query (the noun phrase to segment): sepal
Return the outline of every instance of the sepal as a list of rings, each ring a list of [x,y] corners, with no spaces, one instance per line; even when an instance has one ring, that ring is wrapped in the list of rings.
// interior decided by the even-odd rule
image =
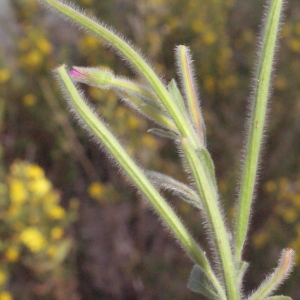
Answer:
[[[152,133],[158,136],[166,138],[173,140],[178,140],[180,138],[179,134],[175,133],[174,131],[166,130],[158,128],[152,128],[147,131],[148,133]]]
[[[249,263],[244,261],[241,261],[237,263],[237,277],[238,285],[241,285],[242,283],[243,278],[245,273],[247,270],[249,266]]]
[[[196,153],[199,159],[202,163],[204,167],[205,171],[208,176],[213,187],[216,193],[217,193],[218,188],[217,187],[217,183],[216,179],[215,170],[214,164],[210,154],[205,148],[201,148],[196,150]]]
[[[185,184],[171,177],[161,173],[153,171],[147,171],[146,174],[149,179],[156,185],[157,185],[164,190],[170,191],[175,195],[179,197],[186,202],[194,206],[199,209],[203,209],[202,204],[200,198],[196,191],[195,191],[191,188]]]
[[[191,272],[187,287],[194,292],[197,293],[201,294],[211,299],[219,299],[218,295],[211,285],[205,273],[198,265],[194,265],[194,266]]]

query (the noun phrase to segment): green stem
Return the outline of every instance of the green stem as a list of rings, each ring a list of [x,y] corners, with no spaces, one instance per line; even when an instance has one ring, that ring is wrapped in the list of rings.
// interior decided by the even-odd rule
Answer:
[[[182,144],[185,155],[189,164],[190,169],[202,200],[203,207],[206,213],[206,216],[211,225],[214,236],[214,240],[220,260],[223,274],[223,279],[226,285],[228,299],[233,300],[239,300],[239,293],[235,271],[235,265],[231,250],[227,232],[217,201],[217,193],[212,180],[207,177],[207,172],[204,168],[198,157],[193,150],[189,142],[186,138],[182,138]]]
[[[226,299],[223,289],[215,275],[205,254],[203,251],[195,241],[174,212],[150,182],[141,170],[129,156],[113,135],[91,110],[81,97],[79,93],[70,78],[64,66],[60,66],[57,71],[62,81],[64,87],[76,112],[93,133],[102,143],[108,150],[143,194],[151,203],[158,213],[181,243],[184,248],[195,262],[204,270],[218,293],[222,299]]]
[[[238,204],[235,240],[235,256],[237,262],[242,260],[242,253],[248,230],[251,206],[251,204],[253,197],[256,178],[262,141],[266,115],[267,102],[269,93],[271,72],[272,72],[273,62],[277,36],[279,28],[279,24],[282,8],[283,0],[272,0],[270,7],[265,29],[259,64],[257,75],[252,112],[250,121],[249,132],[243,171]]]

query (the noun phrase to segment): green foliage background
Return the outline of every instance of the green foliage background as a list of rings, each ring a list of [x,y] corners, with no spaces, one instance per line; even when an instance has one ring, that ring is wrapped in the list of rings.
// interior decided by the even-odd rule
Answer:
[[[73,240],[72,253],[74,260],[62,260],[59,265],[66,272],[49,275],[30,271],[39,265],[35,259],[28,264],[20,263],[26,254],[21,253],[19,261],[11,265],[3,253],[1,260],[6,269],[0,300],[23,299],[197,299],[185,286],[192,265],[159,222],[146,203],[129,190],[126,182],[111,165],[104,154],[73,121],[51,75],[52,69],[59,64],[83,66],[107,66],[120,75],[135,76],[122,60],[92,36],[78,30],[43,8],[34,0],[9,0],[10,13],[1,15],[2,40],[0,51],[0,97],[3,115],[1,124],[2,186],[8,186],[9,168],[17,158],[40,165],[52,183],[61,192],[61,204],[68,210],[70,199],[76,197],[79,201],[78,217],[65,237]],[[226,213],[231,217],[235,214],[232,208],[236,198],[236,183],[239,173],[247,104],[255,61],[256,42],[259,35],[263,6],[261,1],[231,0],[138,0],[134,1],[108,0],[80,0],[73,1],[115,28],[141,49],[167,81],[175,75],[174,46],[180,44],[190,45],[195,63],[208,139],[208,148],[213,156]],[[277,64],[264,153],[256,201],[253,210],[251,233],[245,258],[252,263],[247,278],[247,289],[254,288],[275,264],[281,249],[290,246],[300,254],[300,165],[299,161],[300,135],[299,119],[300,111],[300,3],[296,0],[290,0],[287,4]],[[98,90],[92,87],[83,87],[99,113],[104,117],[126,146],[127,150],[146,168],[161,171],[187,182],[187,174],[181,171],[178,154],[169,142],[146,133],[149,123],[130,111],[111,92]],[[177,211],[199,239],[204,239],[200,216],[192,208],[168,195]],[[300,259],[292,276],[281,289],[287,294],[298,300]],[[15,283],[18,277],[14,276],[21,264],[25,279],[21,288],[29,292],[20,295]],[[60,285],[66,285],[65,292],[59,295],[53,291]],[[2,243],[13,243],[8,236],[1,233]]]

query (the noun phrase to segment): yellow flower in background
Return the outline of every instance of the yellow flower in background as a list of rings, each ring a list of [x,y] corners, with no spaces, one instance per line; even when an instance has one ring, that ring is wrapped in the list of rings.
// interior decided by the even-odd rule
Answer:
[[[34,49],[35,50],[32,50],[22,57],[21,58],[20,63],[23,67],[28,68],[35,68],[41,64],[43,60],[43,56],[38,50]]]
[[[10,293],[6,291],[2,291],[1,293],[0,291],[0,300],[13,300],[13,298]]]
[[[281,209],[277,209],[277,211],[279,210],[279,212],[278,212],[287,223],[294,223],[298,218],[298,212],[293,207],[291,208]]]
[[[27,38],[21,38],[18,43],[18,46],[20,50],[25,51],[29,49],[31,45],[31,41]]]
[[[42,178],[38,179],[39,178],[31,180],[30,181],[28,184],[29,190],[33,193],[39,196],[43,196],[49,192],[51,188],[51,184],[46,178]]]
[[[264,232],[258,232],[260,233],[256,233],[253,237],[253,241],[256,247],[257,246],[259,248],[263,247],[267,242],[268,240],[268,235]]]
[[[22,181],[18,179],[12,178],[9,182],[9,194],[12,204],[21,205],[25,202],[28,196],[28,192],[25,185]]]
[[[24,175],[24,166],[27,165],[22,162],[18,160],[14,162],[10,167],[10,175],[13,177],[17,177],[19,176],[23,177]]]
[[[270,180],[264,185],[264,189],[265,191],[270,193],[276,191],[278,187],[277,183],[272,180]]]
[[[36,96],[33,94],[32,93],[25,95],[23,98],[23,103],[24,105],[29,107],[35,105],[37,101]]]
[[[210,31],[206,32],[205,33],[203,36],[203,41],[205,45],[210,45],[214,44],[217,40],[217,37],[215,33]]]
[[[85,5],[88,5],[92,3],[92,0],[80,0],[81,3]]]
[[[213,93],[215,90],[215,81],[213,77],[208,75],[206,77],[205,75],[204,86],[205,88],[208,92]]]
[[[16,262],[18,260],[19,256],[19,252],[17,248],[15,247],[10,247],[6,250],[5,255],[6,259],[10,262]]]
[[[7,69],[0,69],[0,83],[4,83],[8,81],[10,79],[11,75],[9,70]]]
[[[47,212],[50,218],[56,220],[63,219],[65,217],[66,213],[66,211],[61,206],[57,205],[53,206],[51,206],[48,210]]]
[[[90,51],[99,47],[99,41],[96,37],[89,35],[87,35],[83,37],[82,38],[80,41],[80,47],[82,50],[83,51]]]
[[[115,117],[118,119],[123,119],[126,115],[127,111],[126,108],[125,108],[122,106],[118,106],[116,109],[115,113]]]
[[[55,227],[52,229],[50,234],[52,239],[57,239],[55,240],[61,239],[64,235],[65,232],[64,231],[62,227],[56,226],[58,227]]]
[[[129,129],[134,130],[138,128],[140,124],[140,120],[135,116],[134,115],[130,115],[127,120],[127,122]]]
[[[39,166],[36,164],[31,164],[33,165],[29,165],[27,169],[27,176],[30,178],[41,178],[45,177],[45,173],[43,169]]]
[[[7,275],[5,271],[1,270],[0,271],[0,286],[2,286],[7,280]]]
[[[287,23],[283,25],[281,31],[281,36],[284,38],[286,38],[290,36],[292,32],[292,27],[290,23]]]
[[[39,252],[45,247],[46,241],[44,237],[40,231],[36,228],[30,227],[28,227],[21,233],[20,238],[23,243],[30,251],[34,253]]]
[[[292,39],[289,43],[289,46],[292,51],[297,53],[300,52],[300,39],[294,39],[296,38]]]
[[[102,183],[98,182],[93,182],[88,188],[88,193],[90,197],[96,199],[100,199],[103,194],[104,190],[105,192],[105,187]]]
[[[200,33],[204,31],[205,29],[205,25],[202,20],[198,19],[194,19],[196,20],[192,20],[191,25],[191,29],[196,33]]]
[[[58,250],[57,246],[53,245],[52,245],[48,248],[47,252],[48,256],[52,258],[56,256]]]
[[[275,86],[278,90],[282,90],[281,91],[286,89],[287,88],[289,83],[288,82],[283,76],[277,76],[277,78],[275,80]]]
[[[17,205],[10,205],[7,209],[7,216],[10,217],[14,217],[19,214],[21,210],[20,209],[21,206]]]
[[[76,210],[78,209],[80,204],[78,199],[76,198],[71,198],[70,201],[69,206],[72,210]]]
[[[58,203],[59,203],[60,197],[58,192],[54,190],[50,190],[45,196],[44,194],[44,200],[43,202],[44,206],[44,210],[47,210],[47,208]]]
[[[146,146],[151,149],[156,149],[157,145],[157,141],[156,140],[152,135],[148,134],[143,134],[142,139],[142,143]]]
[[[36,44],[39,49],[40,50],[45,54],[50,54],[52,51],[52,47],[50,43],[45,38],[41,38],[36,41]]]
[[[17,231],[19,232],[23,230],[26,226],[26,224],[24,224],[24,223],[20,221],[17,221],[13,224],[13,228]],[[20,211],[17,212],[20,213]],[[15,214],[17,214],[16,212]]]

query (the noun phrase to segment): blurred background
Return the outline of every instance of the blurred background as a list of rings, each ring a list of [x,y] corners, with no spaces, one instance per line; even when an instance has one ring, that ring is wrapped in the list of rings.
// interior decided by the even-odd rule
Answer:
[[[116,74],[136,77],[124,62],[93,36],[79,30],[57,15],[41,6],[34,0],[0,0],[0,133],[1,137],[0,160],[0,300],[20,299],[90,299],[123,300],[204,299],[187,290],[186,285],[192,263],[163,225],[147,202],[139,198],[102,150],[74,121],[68,111],[52,73],[53,68],[62,63],[72,66],[105,66],[112,69]],[[177,76],[174,61],[174,46],[180,44],[189,45],[193,54],[202,107],[207,129],[208,147],[214,160],[224,209],[229,219],[233,220],[245,127],[252,75],[256,60],[257,41],[264,9],[261,0],[100,0],[71,0],[87,11],[114,27],[145,53],[157,71],[167,82]],[[246,276],[245,291],[251,290],[274,268],[283,248],[291,247],[298,253],[294,273],[279,291],[300,300],[300,159],[300,1],[290,0],[287,4],[278,52],[273,92],[256,201],[253,207],[253,219],[245,257],[252,264]],[[153,125],[125,107],[111,91],[83,86],[84,91],[99,113],[105,118],[131,155],[145,168],[163,172],[187,183],[187,176],[182,170],[176,148],[166,140],[157,138],[146,132]],[[166,193],[168,200],[194,235],[203,245],[206,241],[199,213],[183,202]]]

